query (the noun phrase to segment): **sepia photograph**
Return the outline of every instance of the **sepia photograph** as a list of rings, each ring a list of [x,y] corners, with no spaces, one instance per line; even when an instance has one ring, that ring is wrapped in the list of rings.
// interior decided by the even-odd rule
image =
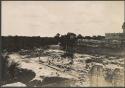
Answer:
[[[125,27],[125,23],[124,10],[125,1],[1,1],[1,61],[0,65],[1,69],[0,74],[0,87],[125,87]]]

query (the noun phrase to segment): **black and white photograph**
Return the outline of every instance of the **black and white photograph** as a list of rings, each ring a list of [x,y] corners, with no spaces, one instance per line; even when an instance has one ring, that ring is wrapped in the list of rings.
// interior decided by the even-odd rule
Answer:
[[[0,65],[1,69],[0,74],[0,86],[3,87],[125,87],[125,28],[125,24],[124,9],[125,1],[1,1],[1,59]]]

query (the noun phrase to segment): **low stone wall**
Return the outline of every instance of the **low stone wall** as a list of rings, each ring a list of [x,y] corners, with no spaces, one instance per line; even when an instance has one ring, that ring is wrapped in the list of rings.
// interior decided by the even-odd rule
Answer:
[[[76,52],[81,53],[92,54],[96,54],[109,55],[123,56],[125,56],[125,48],[113,48],[99,47],[90,47],[80,46],[76,46],[75,49]]]

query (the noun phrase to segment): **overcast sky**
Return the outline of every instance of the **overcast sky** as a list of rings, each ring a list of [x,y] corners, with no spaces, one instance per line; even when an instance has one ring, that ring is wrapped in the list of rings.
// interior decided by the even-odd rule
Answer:
[[[88,35],[103,35],[106,33],[112,32],[110,33],[122,32],[122,31],[121,27],[124,21],[124,1],[2,1],[2,35],[14,35],[33,36],[54,36],[56,33],[65,34],[68,32],[72,32],[77,34]]]

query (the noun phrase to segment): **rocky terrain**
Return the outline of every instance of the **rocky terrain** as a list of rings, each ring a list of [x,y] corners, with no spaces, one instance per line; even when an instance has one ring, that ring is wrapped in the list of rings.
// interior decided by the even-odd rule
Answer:
[[[10,64],[13,61],[20,64],[14,74],[14,80],[10,82],[6,82],[2,84],[3,88],[5,86],[20,86],[20,85],[24,86],[28,86],[39,87],[39,86],[46,87],[50,86],[57,87],[99,87],[103,86],[104,87],[109,86],[113,87],[114,86],[123,87],[124,85],[124,56],[120,56],[102,55],[98,55],[94,54],[94,55],[85,54],[81,54],[75,53],[74,55],[73,64],[70,64],[71,60],[72,59],[68,58],[61,57],[64,53],[64,51],[59,49],[48,49],[44,50],[36,49],[36,51],[21,50],[20,52],[15,52],[8,54]],[[39,53],[35,52],[38,51],[39,51]]]

